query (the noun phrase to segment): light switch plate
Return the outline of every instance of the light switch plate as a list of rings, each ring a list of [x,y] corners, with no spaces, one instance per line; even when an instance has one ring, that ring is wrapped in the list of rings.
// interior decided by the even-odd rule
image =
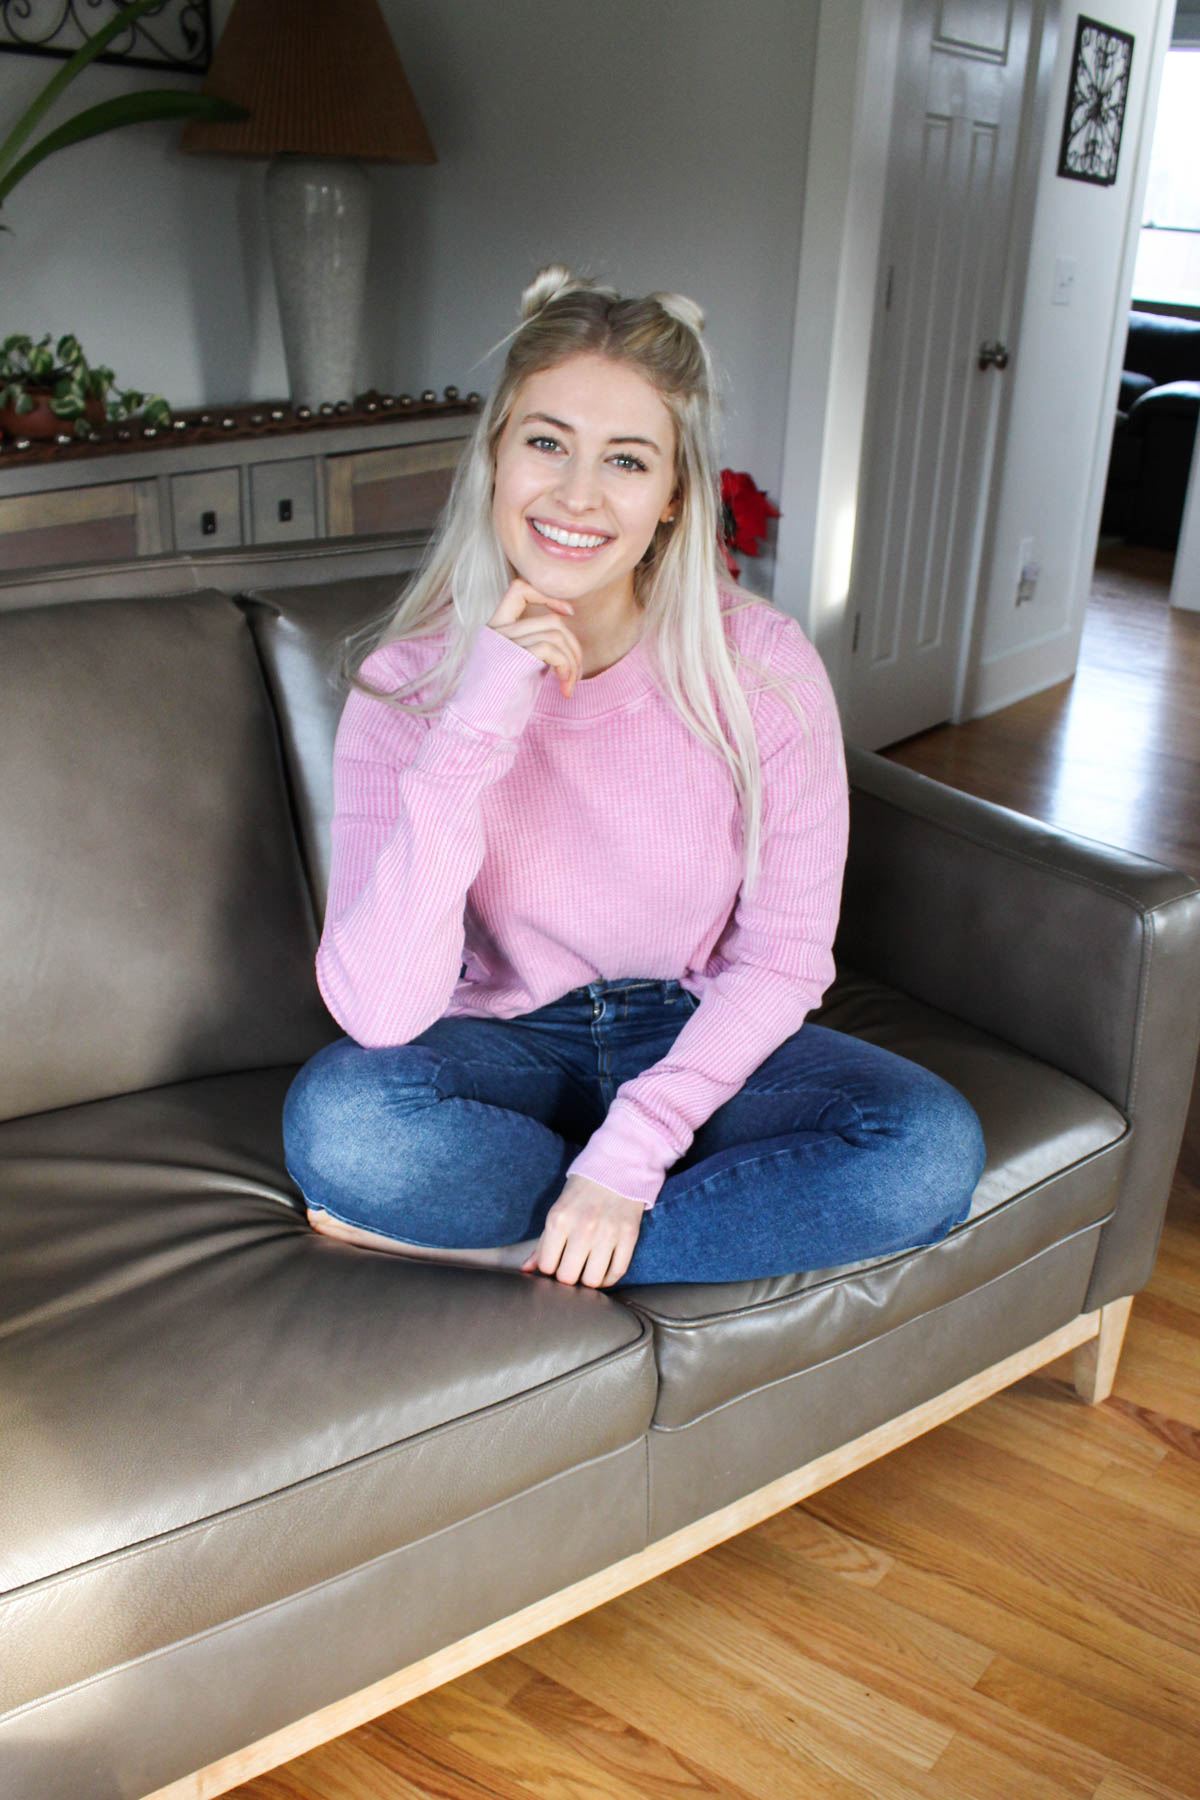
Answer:
[[[1055,264],[1053,304],[1060,306],[1070,305],[1073,301],[1077,267],[1075,259],[1063,257],[1058,257]]]

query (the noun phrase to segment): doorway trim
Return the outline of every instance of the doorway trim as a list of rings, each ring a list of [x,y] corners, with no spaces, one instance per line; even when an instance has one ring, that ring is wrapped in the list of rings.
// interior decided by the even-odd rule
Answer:
[[[893,0],[822,0],[819,16],[780,494],[781,517],[777,541],[775,604],[796,617],[822,657],[836,693],[844,679],[851,555],[865,432],[870,344],[880,284],[880,251],[900,12]]]

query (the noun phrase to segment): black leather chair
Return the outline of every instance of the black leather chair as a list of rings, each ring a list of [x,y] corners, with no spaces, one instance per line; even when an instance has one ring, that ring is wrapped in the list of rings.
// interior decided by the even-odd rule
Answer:
[[[1133,310],[1131,316],[1101,526],[1101,530],[1137,543],[1173,550],[1178,541],[1189,478],[1197,420],[1200,415],[1200,321]]]

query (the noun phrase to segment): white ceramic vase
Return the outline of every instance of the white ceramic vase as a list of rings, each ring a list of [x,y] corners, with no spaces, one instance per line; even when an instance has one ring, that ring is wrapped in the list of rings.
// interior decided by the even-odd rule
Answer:
[[[370,202],[369,178],[361,163],[281,154],[271,161],[265,178],[269,229],[292,402],[298,407],[353,401],[361,338],[369,236]]]

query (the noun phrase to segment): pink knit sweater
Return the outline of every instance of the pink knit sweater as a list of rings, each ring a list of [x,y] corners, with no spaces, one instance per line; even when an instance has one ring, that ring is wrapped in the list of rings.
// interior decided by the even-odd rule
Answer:
[[[674,978],[701,1000],[666,1056],[618,1089],[606,1117],[569,1168],[650,1207],[670,1166],[685,1153],[696,1131],[801,1024],[829,983],[847,835],[847,787],[837,711],[824,669],[795,621],[772,606],[722,591],[727,633],[743,652],[787,678],[806,719],[742,668],[763,768],[762,874],[752,898],[740,894],[743,854],[740,808],[727,766],[689,731],[654,682],[645,642],[564,697],[555,674],[533,653],[486,626],[478,633],[456,690],[437,716],[416,717],[355,691],[349,698],[336,736],[331,888],[317,966],[322,995],[341,1028],[367,1047],[407,1043],[445,1015],[512,1019],[596,979]],[[438,660],[443,638],[387,643],[364,664],[365,680],[392,689]]]

